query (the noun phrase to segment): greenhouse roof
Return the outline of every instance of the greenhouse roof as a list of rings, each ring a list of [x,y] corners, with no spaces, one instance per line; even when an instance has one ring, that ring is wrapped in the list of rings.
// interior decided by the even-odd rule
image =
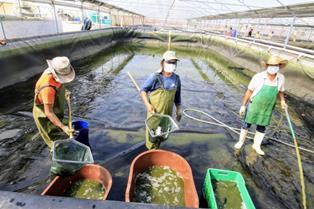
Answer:
[[[289,6],[285,6],[270,8],[263,9],[251,10],[240,12],[233,12],[222,14],[213,15],[196,18],[194,19],[200,19],[198,20],[204,19],[208,20],[221,19],[225,19],[246,18],[280,18],[295,17],[293,16],[300,17],[314,17],[314,3],[305,3],[307,4],[302,4]]]
[[[113,9],[122,12],[127,13],[133,15],[140,16],[144,16],[142,15],[137,13],[121,7],[110,4],[107,3],[102,1],[96,0],[53,0],[53,4],[61,6],[63,6],[75,8],[81,8],[81,2],[94,4],[92,6],[91,4],[91,9],[95,9],[95,5],[97,5],[97,7],[109,9]],[[52,0],[22,0],[25,2],[41,3],[46,4],[52,4]]]
[[[261,17],[259,16],[268,17],[271,15],[271,17],[292,17],[293,12],[300,17],[305,17],[314,16],[313,9],[314,1],[302,0],[220,0],[157,0],[99,0],[137,13],[149,18],[162,19],[183,20],[200,18],[205,19],[237,18],[238,17]]]

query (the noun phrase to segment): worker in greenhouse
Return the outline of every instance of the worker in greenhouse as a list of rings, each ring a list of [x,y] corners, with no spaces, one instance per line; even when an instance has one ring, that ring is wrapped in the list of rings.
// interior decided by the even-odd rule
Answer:
[[[62,121],[64,113],[64,103],[66,92],[64,84],[68,83],[74,80],[75,76],[75,72],[69,61],[68,57],[56,57],[51,60],[47,60],[48,67],[43,73],[39,79],[36,84],[35,91],[34,103],[33,108],[33,116],[37,127],[41,136],[51,150],[54,141],[62,137],[60,130],[62,130],[65,134],[70,135],[73,130],[70,130]]]
[[[262,64],[266,67],[266,70],[255,75],[253,77],[248,86],[248,89],[245,94],[242,103],[242,105],[239,112],[240,116],[244,116],[244,124],[241,129],[239,140],[235,145],[235,149],[240,149],[245,141],[248,131],[252,124],[256,124],[256,132],[254,137],[254,141],[252,147],[258,154],[263,155],[265,154],[261,149],[261,144],[265,135],[265,131],[266,127],[270,124],[272,113],[276,103],[277,97],[279,97],[282,109],[288,108],[284,97],[284,76],[278,71],[285,67],[288,61],[281,58],[277,56],[271,56],[266,63]]]
[[[181,84],[180,77],[175,73],[177,66],[177,58],[174,51],[166,51],[163,55],[161,62],[161,68],[156,72],[150,75],[142,86],[141,91],[141,96],[143,100],[147,110],[147,118],[148,118],[155,113],[167,115],[171,116],[173,109],[174,103],[176,107],[176,117],[177,121],[180,121],[182,115],[181,114],[180,106],[181,104]],[[149,149],[158,149],[160,145],[161,140],[154,141],[150,135],[148,129],[146,129],[146,147]]]
[[[5,40],[1,40],[0,38],[0,45],[4,46],[5,45],[7,44]]]
[[[90,30],[92,26],[92,21],[87,17],[85,17],[83,23],[83,24],[81,28],[82,31],[86,30]]]

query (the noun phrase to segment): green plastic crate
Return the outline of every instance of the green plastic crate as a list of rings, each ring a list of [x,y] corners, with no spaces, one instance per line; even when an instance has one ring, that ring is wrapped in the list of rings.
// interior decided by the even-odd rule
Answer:
[[[232,182],[236,183],[240,193],[241,197],[246,209],[255,209],[255,207],[253,203],[245,185],[245,182],[241,174],[241,173],[233,171],[209,168],[206,173],[204,184],[203,193],[208,205],[211,209],[218,209],[218,208],[212,183],[213,180],[219,181]]]

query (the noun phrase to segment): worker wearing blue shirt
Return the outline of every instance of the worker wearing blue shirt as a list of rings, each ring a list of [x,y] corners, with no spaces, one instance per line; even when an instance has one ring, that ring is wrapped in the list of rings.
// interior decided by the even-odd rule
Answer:
[[[180,104],[181,106],[181,83],[180,78],[175,72],[177,65],[178,60],[175,55],[175,51],[166,51],[163,56],[161,63],[161,69],[158,71],[150,75],[149,77],[142,86],[141,91],[141,96],[143,100],[147,110],[147,119],[155,113],[168,115],[172,115],[174,103],[176,107],[176,118],[179,122],[181,118]],[[161,141],[157,140],[158,141],[153,140],[147,129],[146,131],[146,147],[149,149],[158,149],[160,145]]]

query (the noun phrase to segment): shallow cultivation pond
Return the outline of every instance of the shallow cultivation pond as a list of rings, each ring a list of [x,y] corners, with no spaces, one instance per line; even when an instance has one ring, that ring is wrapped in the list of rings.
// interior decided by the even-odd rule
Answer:
[[[107,199],[124,201],[124,196],[130,164],[134,157],[146,149],[143,144],[145,138],[144,127],[146,111],[138,93],[128,76],[126,72],[130,72],[138,83],[142,84],[149,75],[159,69],[162,53],[166,50],[166,46],[136,47],[120,46],[112,51],[96,56],[87,63],[77,63],[73,66],[77,69],[78,75],[73,83],[68,86],[73,95],[73,113],[75,119],[84,119],[89,122],[90,142],[95,162],[107,168],[113,176],[113,186]],[[298,208],[300,201],[300,190],[295,154],[293,149],[268,140],[262,148],[266,154],[265,158],[257,156],[251,148],[252,141],[248,140],[244,150],[239,154],[234,151],[233,146],[239,137],[221,127],[213,126],[196,122],[184,116],[179,125],[180,131],[171,135],[169,139],[161,145],[161,148],[175,152],[184,157],[192,167],[195,182],[200,198],[205,173],[208,168],[226,169],[241,172],[245,180],[251,197],[257,208],[269,209]],[[40,194],[49,182],[50,157],[48,149],[38,135],[32,118],[27,116],[31,111],[35,78],[7,89],[1,90],[0,94],[3,102],[0,118],[0,166],[3,168],[0,175],[0,189],[5,190]],[[238,112],[245,89],[249,81],[246,70],[242,70],[211,53],[193,48],[176,48],[177,54],[180,60],[177,69],[177,74],[181,76],[182,88],[182,98],[183,108],[191,107],[206,111],[216,118],[234,127],[240,127],[242,119],[238,117]],[[287,126],[278,108],[275,112],[274,120],[267,133],[284,141],[292,143]],[[314,155],[302,153],[305,179],[309,199],[314,197],[314,171]],[[293,115],[293,120],[296,125],[297,137],[301,140],[300,145],[308,148],[314,147],[311,138],[311,133],[303,127],[302,122],[297,115]],[[205,203],[201,200],[201,206],[206,207]]]

